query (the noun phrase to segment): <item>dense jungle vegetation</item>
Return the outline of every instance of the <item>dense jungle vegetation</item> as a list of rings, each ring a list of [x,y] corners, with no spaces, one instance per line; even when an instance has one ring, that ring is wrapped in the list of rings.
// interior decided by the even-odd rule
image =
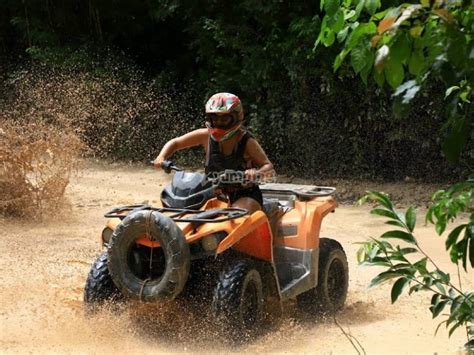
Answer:
[[[368,75],[375,60],[375,52],[359,43],[363,37],[379,35],[396,22],[378,24],[387,14],[377,12],[381,6],[399,8],[403,1],[360,0],[355,9],[350,8],[352,1],[329,0],[323,3],[296,1],[245,1],[103,0],[1,0],[0,8],[0,121],[24,124],[38,122],[67,128],[73,127],[90,149],[88,154],[114,159],[146,161],[155,155],[167,139],[202,125],[204,103],[210,94],[220,91],[234,92],[243,100],[247,122],[280,172],[296,176],[402,179],[408,176],[427,180],[458,180],[474,169],[474,146],[472,110],[472,70],[462,72],[464,86],[453,91],[466,92],[461,126],[449,124],[453,106],[445,96],[450,85],[442,75],[428,76],[416,90],[411,90],[410,105],[398,105],[392,89],[403,83],[414,72],[421,75],[419,64],[429,57],[428,49],[418,50],[416,39],[428,31],[428,27],[407,34],[399,52],[415,53],[410,60],[393,68],[392,74],[385,74],[387,85],[378,74]],[[467,27],[467,32],[461,34],[453,57],[466,58],[462,65],[474,68],[473,28]],[[460,158],[446,159],[446,139],[464,142]],[[428,10],[438,3],[443,11],[444,1],[416,1]],[[184,163],[202,156],[195,153],[179,155]],[[406,18],[400,24],[423,22],[425,18]],[[470,0],[458,4],[464,9],[473,9]],[[381,48],[383,41],[372,46]],[[462,26],[473,26],[470,20]]]

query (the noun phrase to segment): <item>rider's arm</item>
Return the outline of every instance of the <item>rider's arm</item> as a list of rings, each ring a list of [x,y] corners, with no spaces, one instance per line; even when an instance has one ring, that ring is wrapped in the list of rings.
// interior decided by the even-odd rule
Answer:
[[[207,144],[208,134],[208,130],[205,128],[201,129],[198,129],[183,135],[179,137],[174,138],[170,140],[164,145],[154,163],[155,167],[161,167],[161,164],[177,151],[183,149],[195,146],[201,145],[205,146]]]
[[[253,165],[257,166],[258,169],[251,169],[246,171],[247,178],[251,179],[255,179],[257,174],[264,177],[274,177],[275,173],[273,165],[268,158],[262,147],[260,145],[255,139],[251,138],[247,142],[245,150],[245,154],[252,160]]]

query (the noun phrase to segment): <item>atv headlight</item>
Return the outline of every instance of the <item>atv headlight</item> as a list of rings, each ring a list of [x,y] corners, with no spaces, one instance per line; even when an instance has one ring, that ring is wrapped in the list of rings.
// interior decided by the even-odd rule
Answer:
[[[217,249],[218,243],[217,237],[214,235],[210,235],[205,237],[203,237],[201,242],[202,244],[202,248],[207,251],[211,251]]]
[[[113,232],[113,230],[107,227],[103,229],[101,237],[102,239],[102,243],[104,244],[108,244],[110,243]]]
[[[220,232],[213,234],[203,237],[201,241],[202,248],[206,251],[211,251],[216,250],[219,244],[227,235],[227,233],[223,232]]]

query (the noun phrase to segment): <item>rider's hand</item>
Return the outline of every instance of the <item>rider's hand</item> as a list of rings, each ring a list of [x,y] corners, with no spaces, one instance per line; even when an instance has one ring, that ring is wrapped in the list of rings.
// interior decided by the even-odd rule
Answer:
[[[162,168],[162,164],[165,160],[166,159],[160,156],[158,156],[154,161],[153,163],[156,168],[160,169]]]
[[[257,180],[258,172],[257,170],[252,168],[253,169],[246,169],[244,173],[246,181],[251,182],[256,182]]]

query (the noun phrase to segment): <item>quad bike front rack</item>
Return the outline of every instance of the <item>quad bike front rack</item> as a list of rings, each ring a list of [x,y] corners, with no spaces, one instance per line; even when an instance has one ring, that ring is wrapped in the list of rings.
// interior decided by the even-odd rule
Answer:
[[[154,211],[167,214],[174,222],[189,222],[197,225],[205,223],[218,223],[242,217],[248,214],[248,210],[241,208],[232,207],[226,208],[216,208],[204,211],[200,210],[185,209],[185,208],[154,207],[146,204],[139,204],[135,205],[130,205],[117,207],[106,213],[103,217],[110,218],[118,218],[122,220],[131,212],[144,211]]]

